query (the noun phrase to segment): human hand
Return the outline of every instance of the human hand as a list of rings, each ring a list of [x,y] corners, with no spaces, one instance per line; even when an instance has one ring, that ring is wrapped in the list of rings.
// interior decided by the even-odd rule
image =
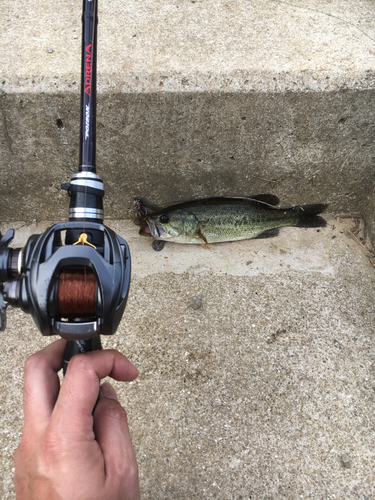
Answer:
[[[126,413],[117,400],[115,389],[108,382],[100,386],[100,379],[109,376],[118,381],[132,381],[138,376],[138,369],[116,350],[95,351],[74,356],[70,362],[61,387],[57,372],[62,368],[63,354],[66,342],[58,340],[26,360],[24,374],[24,428],[20,444],[15,453],[15,487],[18,500],[136,500],[140,498],[137,464],[127,423]],[[93,415],[93,411],[100,389],[100,396]]]

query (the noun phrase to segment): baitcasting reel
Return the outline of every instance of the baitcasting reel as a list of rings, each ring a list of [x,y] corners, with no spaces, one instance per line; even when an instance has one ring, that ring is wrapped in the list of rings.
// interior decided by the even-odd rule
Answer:
[[[4,329],[6,324],[5,308],[7,304],[20,307],[23,311],[30,314],[43,335],[59,335],[68,341],[65,357],[65,368],[73,354],[101,348],[99,334],[110,335],[115,333],[125,308],[129,289],[131,272],[129,247],[123,239],[103,224],[103,201],[104,191],[102,179],[96,174],[95,160],[96,152],[96,70],[97,48],[97,0],[83,0],[82,33],[80,142],[79,172],[73,175],[69,183],[61,186],[70,195],[69,222],[59,223],[47,229],[43,234],[30,236],[24,248],[8,248],[15,231],[9,230],[0,240],[0,330]]]
[[[0,294],[1,322],[2,330],[5,326],[5,312],[4,301],[20,308],[31,315],[43,335],[59,335],[66,340],[86,340],[97,334],[111,335],[115,332],[120,321],[126,304],[130,281],[130,255],[127,243],[107,227],[96,222],[86,222],[83,234],[81,222],[67,222],[57,224],[49,228],[42,235],[34,235],[29,238],[24,248],[11,249],[7,247],[14,234],[14,230],[9,230],[0,241],[0,280],[5,283]],[[79,232],[92,240],[94,235],[102,240],[101,246],[62,244],[62,234],[65,230],[69,234]]]

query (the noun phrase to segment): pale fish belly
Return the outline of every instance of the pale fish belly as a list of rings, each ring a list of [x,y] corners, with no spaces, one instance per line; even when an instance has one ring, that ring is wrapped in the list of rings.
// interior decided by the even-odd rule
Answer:
[[[203,231],[202,232],[206,239],[208,243],[216,243],[234,241],[238,241],[246,239],[250,239],[255,238],[268,229],[249,227],[241,231],[229,230],[225,231],[221,230],[217,230]],[[202,239],[199,241],[202,242]]]

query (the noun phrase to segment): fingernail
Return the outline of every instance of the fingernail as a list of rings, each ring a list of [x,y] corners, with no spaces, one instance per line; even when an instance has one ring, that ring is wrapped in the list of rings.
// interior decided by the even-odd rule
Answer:
[[[112,387],[110,383],[106,382],[101,385],[100,392],[101,396],[111,399],[118,400],[116,392],[114,388]]]

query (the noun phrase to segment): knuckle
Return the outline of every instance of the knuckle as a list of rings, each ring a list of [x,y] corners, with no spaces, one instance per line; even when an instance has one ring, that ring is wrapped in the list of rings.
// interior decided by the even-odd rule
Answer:
[[[109,419],[115,420],[117,422],[123,422],[127,423],[127,416],[126,411],[122,407],[119,402],[118,402],[114,400],[108,401],[108,399],[105,405],[101,410],[104,416],[105,417]]]
[[[52,460],[57,457],[61,455],[62,444],[60,434],[54,431],[56,430],[48,429],[45,433],[44,437],[41,443],[41,450],[44,457],[48,460]]]
[[[26,463],[29,459],[29,458],[33,456],[35,448],[35,437],[31,433],[24,430],[20,441],[14,453],[14,460],[15,464],[22,463]]]
[[[29,374],[34,372],[40,369],[44,369],[46,365],[46,361],[44,356],[39,352],[37,352],[28,357],[25,362],[24,369],[25,374]]]
[[[22,436],[21,440],[15,452],[15,456],[19,456],[20,457],[24,456],[28,454],[30,448],[29,441]]]
[[[138,480],[138,468],[137,464],[135,460],[131,462],[127,462],[119,458],[114,462],[113,466],[116,474],[120,477],[126,478],[126,481],[131,484]]]

